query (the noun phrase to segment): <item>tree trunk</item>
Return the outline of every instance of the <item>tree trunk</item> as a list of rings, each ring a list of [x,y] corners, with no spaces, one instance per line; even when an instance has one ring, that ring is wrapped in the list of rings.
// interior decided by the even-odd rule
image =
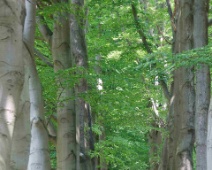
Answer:
[[[174,72],[174,77],[175,75],[174,93],[173,97],[174,125],[173,148],[169,148],[169,149],[173,149],[173,162],[169,165],[175,169],[192,169],[193,165],[192,158],[193,147],[194,141],[194,102],[195,98],[194,93],[194,84],[193,86],[194,74],[192,68],[180,68]]]
[[[211,162],[212,158],[212,125],[211,127],[212,123],[212,98],[210,101],[210,105],[208,115],[208,121],[207,136],[207,166],[206,170],[210,170],[212,167],[212,160]]]
[[[0,106],[1,110],[0,117],[0,170],[6,170],[10,169],[10,156],[12,143],[11,139],[13,134],[16,116],[18,109],[20,94],[22,90],[23,82],[24,78],[23,67],[22,44],[22,17],[21,13],[23,10],[23,2],[20,0],[15,1],[13,0],[4,0],[0,2],[0,65],[1,63],[0,72]]]
[[[58,86],[57,99],[58,100],[57,107],[58,128],[57,133],[57,138],[60,140],[57,140],[57,170],[76,170],[76,133],[75,120],[74,99],[73,101],[74,94],[73,89],[67,81],[66,76],[59,74],[56,80]],[[69,20],[63,16],[68,16],[67,13],[56,14],[55,18],[56,20],[54,24],[54,32],[52,40],[52,52],[54,63],[54,68],[55,72],[62,70],[66,70],[71,68],[70,39],[70,34],[69,27],[70,29]]]
[[[207,146],[206,148],[207,140],[207,122],[208,112],[210,100],[210,69],[208,65],[206,64],[201,63],[197,66],[196,75],[196,109],[195,126],[196,148],[196,166],[197,170],[206,170],[207,168],[207,159],[206,154]],[[208,5],[208,0],[194,0],[194,29],[193,34],[194,44],[194,48],[198,48],[207,45],[208,39],[208,32],[207,34],[208,27],[207,23],[208,19],[207,17]]]
[[[151,102],[153,113],[154,120],[153,118],[151,125],[154,128],[149,132],[148,137],[148,142],[150,147],[149,152],[149,158],[150,170],[158,170],[159,166],[159,162],[158,157],[159,155],[162,142],[162,133],[156,128],[163,128],[162,124],[163,125],[164,124],[162,119],[159,116],[159,112],[157,108],[157,103],[151,97]]]
[[[50,161],[48,143],[48,138],[47,129],[45,125],[44,112],[44,107],[41,88],[40,80],[39,79],[34,61],[34,58],[31,58],[32,53],[29,53],[28,49],[25,49],[25,53],[27,60],[26,58],[30,71],[29,85],[30,101],[31,105],[30,108],[30,112],[31,132],[31,138],[30,153],[29,157],[28,170],[40,169],[43,170],[50,170]]]
[[[30,105],[31,103],[30,110],[31,133],[31,139],[30,152],[28,166],[28,170],[40,169],[43,170],[50,170],[50,161],[48,145],[48,137],[47,130],[45,125],[44,112],[44,106],[43,101],[40,81],[37,72],[33,54],[34,44],[35,21],[36,4],[35,1],[33,1],[25,0],[26,6],[26,13],[27,13],[24,26],[24,55],[26,64],[29,71],[29,87]]]
[[[167,146],[164,146],[164,151],[167,151],[167,153],[163,153],[165,157],[159,169],[164,170],[173,170],[182,169],[189,170],[193,168],[192,156],[194,141],[194,131],[195,101],[194,78],[194,71],[193,67],[182,66],[184,67],[177,68],[174,72],[174,79],[172,96],[170,102],[169,114],[168,123],[168,127],[169,135],[166,141]],[[184,1],[176,0],[175,3],[175,9],[173,15],[170,17],[175,20],[173,22],[175,28],[173,34],[174,39],[173,50],[174,54],[189,50],[193,48],[193,42],[192,38],[193,28],[193,0],[188,0]]]
[[[78,82],[75,86],[75,94],[76,98],[75,102],[76,118],[76,129],[77,151],[77,170],[89,170],[93,168],[95,168],[91,166],[91,160],[87,152],[88,151],[90,147],[86,139],[84,131],[84,127],[88,117],[88,108],[86,103],[84,99],[83,98],[83,94],[85,94],[87,90],[87,82],[85,78],[83,77],[85,74],[88,64],[87,52],[84,31],[84,21],[82,15],[83,10],[84,0],[72,0],[71,3],[74,12],[71,15],[70,27],[71,31],[70,38],[71,36],[71,46],[73,57],[73,66],[76,66],[76,77],[80,77]]]
[[[173,148],[168,148],[174,151],[172,156],[173,160],[169,162],[169,166],[168,169],[188,169],[186,170],[192,169],[193,165],[192,159],[192,155],[194,142],[194,124],[195,102],[194,79],[194,72],[193,67],[188,67],[184,66],[179,68],[174,71],[174,78],[173,95],[170,103],[173,108],[173,115],[174,119],[173,124],[174,128],[173,133]],[[176,17],[176,39],[175,39],[173,52],[176,54],[184,51],[192,49],[192,43],[193,17],[192,13],[193,5],[193,1],[191,0],[184,1],[176,0],[175,8],[176,10],[175,19]]]
[[[29,90],[29,72],[26,68],[25,70],[25,74],[23,90],[22,91],[19,106],[19,111],[17,114],[17,119],[16,117],[14,132],[12,142],[11,161],[10,166],[10,170],[23,170],[27,169],[28,161],[29,157],[30,141],[31,137],[30,128],[31,130],[30,123],[30,109]]]

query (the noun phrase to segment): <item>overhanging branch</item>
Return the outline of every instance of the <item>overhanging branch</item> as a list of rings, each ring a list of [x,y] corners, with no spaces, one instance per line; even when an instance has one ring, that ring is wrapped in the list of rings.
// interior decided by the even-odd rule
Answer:
[[[134,21],[136,26],[137,31],[139,34],[141,39],[142,39],[145,49],[149,54],[152,53],[152,50],[148,42],[143,30],[142,30],[140,25],[138,16],[136,8],[134,4],[132,3],[131,5],[133,17],[134,17]],[[165,81],[161,80],[160,79],[160,84],[163,90],[165,96],[168,101],[169,101],[171,97],[170,93],[168,89],[168,87]],[[167,4],[170,17],[171,19],[172,17],[172,11],[171,7],[170,2],[169,0],[166,0]]]
[[[171,7],[170,0],[166,0],[166,2],[168,9],[168,13],[171,20],[173,16],[173,15]]]
[[[139,19],[138,17],[136,8],[134,4],[132,3],[131,5],[133,17],[134,17],[134,20],[138,34],[139,34],[141,39],[142,39],[145,49],[148,53],[152,53],[152,51],[147,41],[147,39],[144,33],[144,32],[141,27],[139,23]]]
[[[35,55],[41,59],[44,63],[51,67],[53,67],[53,65],[48,59],[48,58],[43,55],[39,50],[35,49],[34,50]]]
[[[51,48],[52,44],[52,37],[53,33],[50,29],[45,21],[44,17],[39,15],[39,16],[36,17],[36,22],[38,25],[38,27],[45,40],[50,46]]]
[[[170,101],[171,96],[169,91],[168,88],[167,84],[164,80],[160,80],[159,82],[161,86],[165,97],[166,97],[167,101]]]

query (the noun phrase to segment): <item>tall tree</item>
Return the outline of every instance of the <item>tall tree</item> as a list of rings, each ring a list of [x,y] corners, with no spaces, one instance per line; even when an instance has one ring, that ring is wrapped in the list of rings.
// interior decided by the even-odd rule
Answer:
[[[58,124],[57,137],[60,140],[57,140],[57,170],[76,170],[76,136],[75,117],[74,102],[73,97],[74,99],[74,94],[73,87],[67,83],[67,77],[60,74],[55,78],[58,86],[57,97],[58,102],[57,103],[57,119]],[[52,53],[54,66],[54,70],[57,74],[60,71],[64,71],[71,68],[72,64],[72,58],[70,44],[70,32],[69,15],[68,11],[63,11],[55,14],[54,28],[52,39]],[[64,5],[69,5],[68,2],[63,0]],[[69,75],[72,76],[74,75]]]
[[[77,151],[77,169],[88,170],[92,169],[91,160],[88,154],[90,147],[89,143],[86,137],[85,130],[85,122],[89,122],[87,120],[89,112],[89,108],[87,103],[86,102],[83,98],[83,94],[85,94],[88,88],[87,86],[87,82],[84,76],[88,67],[88,63],[87,48],[85,39],[84,20],[84,9],[83,11],[84,4],[84,0],[72,0],[70,5],[71,5],[73,9],[73,13],[71,14],[70,23],[70,31],[71,47],[73,58],[73,66],[76,67],[76,76],[80,78],[78,82],[75,86],[75,101],[76,123],[76,129]]]
[[[194,77],[194,71],[193,67],[189,66],[182,66],[173,71],[173,91],[171,95],[170,103],[168,124],[169,136],[166,142],[167,146],[163,146],[168,149],[163,150],[168,153],[163,155],[167,158],[163,158],[162,167],[161,165],[160,169],[174,170],[172,169],[192,169],[193,165],[192,156],[194,141],[194,126],[195,100]],[[184,1],[176,0],[175,3],[175,8],[173,13],[169,10],[171,15],[174,41],[173,48],[173,53],[175,54],[190,50],[193,48],[192,30],[193,30],[193,0]]]
[[[207,169],[207,159],[206,155],[207,147],[207,122],[208,114],[210,99],[210,69],[208,65],[203,63],[199,63],[197,66],[196,71],[196,104],[195,126],[196,148],[196,166],[197,170]],[[199,0],[194,0],[194,12],[193,10],[194,16],[193,15],[194,25],[193,37],[194,41],[194,48],[198,48],[203,47],[208,44],[208,17],[207,17],[209,1],[207,0],[197,1]]]
[[[41,85],[37,72],[34,57],[34,43],[35,25],[36,1],[30,1],[26,0],[26,18],[24,24],[24,29],[23,38],[24,48],[23,50],[24,54],[24,58],[27,68],[29,72],[29,87],[30,107],[30,111],[31,133],[31,139],[29,159],[28,165],[28,169],[35,169],[50,170],[50,161],[48,145],[48,136],[45,123],[44,112],[44,106],[42,94]]]
[[[164,150],[165,155],[164,162],[160,168],[163,169],[181,169],[179,168],[191,169],[193,165],[192,162],[192,157],[194,138],[194,129],[195,129],[197,149],[196,148],[197,158],[197,169],[207,169],[206,154],[207,118],[210,96],[210,76],[209,65],[202,63],[198,63],[196,70],[196,89],[194,87],[194,67],[190,66],[185,66],[178,68],[174,71],[174,77],[173,93],[170,102],[170,110],[168,124],[170,134],[167,141],[167,150]],[[173,49],[174,54],[201,47],[207,45],[208,34],[207,33],[207,22],[208,1],[188,1],[184,2],[180,1],[175,1],[175,11],[172,13],[169,1],[167,1],[170,17],[172,21],[172,28],[174,40]],[[195,96],[195,89],[197,91]],[[195,120],[195,126],[194,123],[194,118]]]
[[[22,41],[22,22],[24,19],[23,13],[24,9],[24,1],[20,0],[15,1],[11,0],[5,0],[0,2],[0,65],[1,63],[0,72],[0,105],[1,110],[0,123],[0,168],[3,170],[7,170],[11,168],[9,167],[10,161],[10,157],[12,137],[13,134],[15,121],[18,110],[20,96],[20,92],[22,91],[24,76],[23,64]]]
[[[64,70],[67,74],[67,69],[70,69],[72,66],[72,57],[70,43],[70,35],[69,12],[66,7],[69,6],[68,1],[64,0],[60,0],[58,4],[64,9],[54,12],[53,33],[49,27],[46,22],[44,17],[40,15],[37,18],[37,22],[41,33],[46,41],[50,47],[53,59],[53,63],[54,71],[57,75],[55,80],[58,86],[57,97],[57,138],[62,140],[57,140],[57,169],[76,169],[76,136],[75,113],[74,92],[72,86],[68,83],[67,77],[61,74]],[[39,1],[39,7],[42,7],[42,2]]]

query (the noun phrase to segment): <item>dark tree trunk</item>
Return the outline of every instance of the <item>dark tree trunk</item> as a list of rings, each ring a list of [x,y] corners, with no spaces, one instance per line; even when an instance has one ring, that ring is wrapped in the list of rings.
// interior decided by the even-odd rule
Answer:
[[[174,78],[172,96],[170,100],[170,105],[168,123],[168,127],[169,135],[166,140],[166,144],[163,149],[168,153],[163,153],[164,158],[162,158],[162,161],[160,169],[163,170],[174,170],[183,169],[188,170],[193,168],[192,156],[194,141],[194,127],[195,105],[195,100],[194,77],[194,71],[193,67],[183,66],[176,69],[173,73],[173,80]],[[172,22],[174,42],[173,47],[173,52],[174,54],[189,50],[193,48],[193,42],[192,38],[193,28],[193,0],[179,1],[181,0],[175,0],[175,9],[171,17],[173,21]]]
[[[84,0],[73,0],[71,1],[71,5],[73,8],[73,13],[71,14],[70,25],[71,35],[70,33],[71,42],[71,46],[73,58],[73,64],[76,68],[75,74],[79,79],[75,86],[75,94],[76,98],[75,100],[76,122],[76,129],[77,151],[77,170],[92,170],[94,169],[94,165],[92,165],[92,163],[91,159],[88,154],[88,152],[91,148],[88,141],[89,141],[88,136],[86,131],[85,133],[85,126],[88,126],[89,120],[89,110],[88,105],[85,101],[83,97],[88,89],[87,82],[85,78],[86,71],[88,67],[88,60],[86,44],[85,38],[84,23],[84,18],[82,17],[84,2]]]

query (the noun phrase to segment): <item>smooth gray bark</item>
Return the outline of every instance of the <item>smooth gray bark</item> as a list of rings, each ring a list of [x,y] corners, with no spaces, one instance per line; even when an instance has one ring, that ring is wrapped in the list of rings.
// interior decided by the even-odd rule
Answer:
[[[56,79],[56,81],[58,86],[57,97],[58,95],[57,112],[58,129],[57,134],[57,150],[57,169],[77,169],[76,161],[79,158],[80,150],[77,154],[76,149],[76,129],[75,120],[76,122],[75,113],[75,102],[73,101],[74,93],[74,89],[67,82],[66,78],[60,75]],[[37,22],[39,26],[40,31],[50,46],[52,51],[53,59],[54,70],[57,74],[59,71],[64,70],[71,68],[72,64],[72,57],[70,43],[70,34],[69,15],[65,12],[55,14],[54,32],[52,32],[49,28],[42,16],[37,16]],[[65,0],[61,2],[69,2]]]
[[[207,168],[207,159],[206,155],[207,148],[206,143],[207,145],[207,124],[208,112],[210,100],[210,69],[208,65],[206,64],[201,63],[197,65],[196,72],[196,105],[195,126],[196,148],[196,169],[199,170],[206,170]],[[208,0],[194,0],[194,29],[193,34],[194,44],[194,48],[198,48],[207,45],[208,39],[208,28],[207,24],[208,20],[207,16],[208,6]]]
[[[206,154],[207,158],[207,169],[205,170],[210,170],[212,167],[212,160],[211,162],[212,158],[212,125],[211,127],[212,123],[212,98],[210,101],[210,105],[208,115],[208,120],[207,135],[207,156]]]
[[[31,130],[30,123],[30,108],[29,89],[29,72],[27,69],[26,64],[25,67],[24,74],[25,72],[24,84],[20,99],[19,106],[19,112],[17,113],[17,117],[15,122],[15,126],[12,141],[11,160],[10,166],[10,170],[23,170],[27,169],[28,162],[29,156],[30,143],[31,135],[30,128]]]
[[[49,170],[51,169],[50,165],[50,161],[48,145],[48,138],[47,129],[45,124],[44,111],[44,105],[42,95],[41,84],[38,76],[34,59],[33,51],[34,47],[35,20],[36,6],[36,1],[32,0],[26,0],[26,17],[24,27],[24,53],[25,61],[27,68],[29,72],[29,85],[30,107],[30,111],[31,133],[31,139],[29,159],[28,166],[28,170],[40,169],[43,170]]]
[[[14,129],[15,121],[18,110],[20,95],[22,90],[24,79],[23,61],[22,48],[22,12],[24,8],[24,3],[20,0],[15,1],[13,0],[4,0],[0,2],[0,170],[6,170],[10,169],[10,157],[12,142],[12,137]]]
[[[58,124],[57,137],[58,138],[57,143],[57,170],[76,170],[76,133],[75,120],[74,97],[74,93],[73,88],[68,82],[67,78],[71,78],[60,74],[55,78],[58,86],[57,97],[57,120]],[[55,15],[54,32],[52,39],[52,53],[54,66],[54,70],[56,73],[60,71],[64,71],[71,68],[72,65],[71,60],[70,37],[70,27],[68,18],[64,17],[69,15],[65,12],[63,13],[58,13]],[[70,76],[73,76],[72,73],[70,72]]]
[[[48,138],[47,129],[45,124],[44,111],[44,107],[42,95],[41,86],[38,75],[37,74],[36,67],[34,62],[34,58],[30,58],[32,57],[32,53],[29,52],[28,49],[25,49],[25,54],[27,62],[29,67],[30,73],[29,83],[30,103],[30,112],[31,132],[31,136],[30,153],[29,157],[28,170],[40,169],[43,170],[50,170],[50,161],[48,143]]]

